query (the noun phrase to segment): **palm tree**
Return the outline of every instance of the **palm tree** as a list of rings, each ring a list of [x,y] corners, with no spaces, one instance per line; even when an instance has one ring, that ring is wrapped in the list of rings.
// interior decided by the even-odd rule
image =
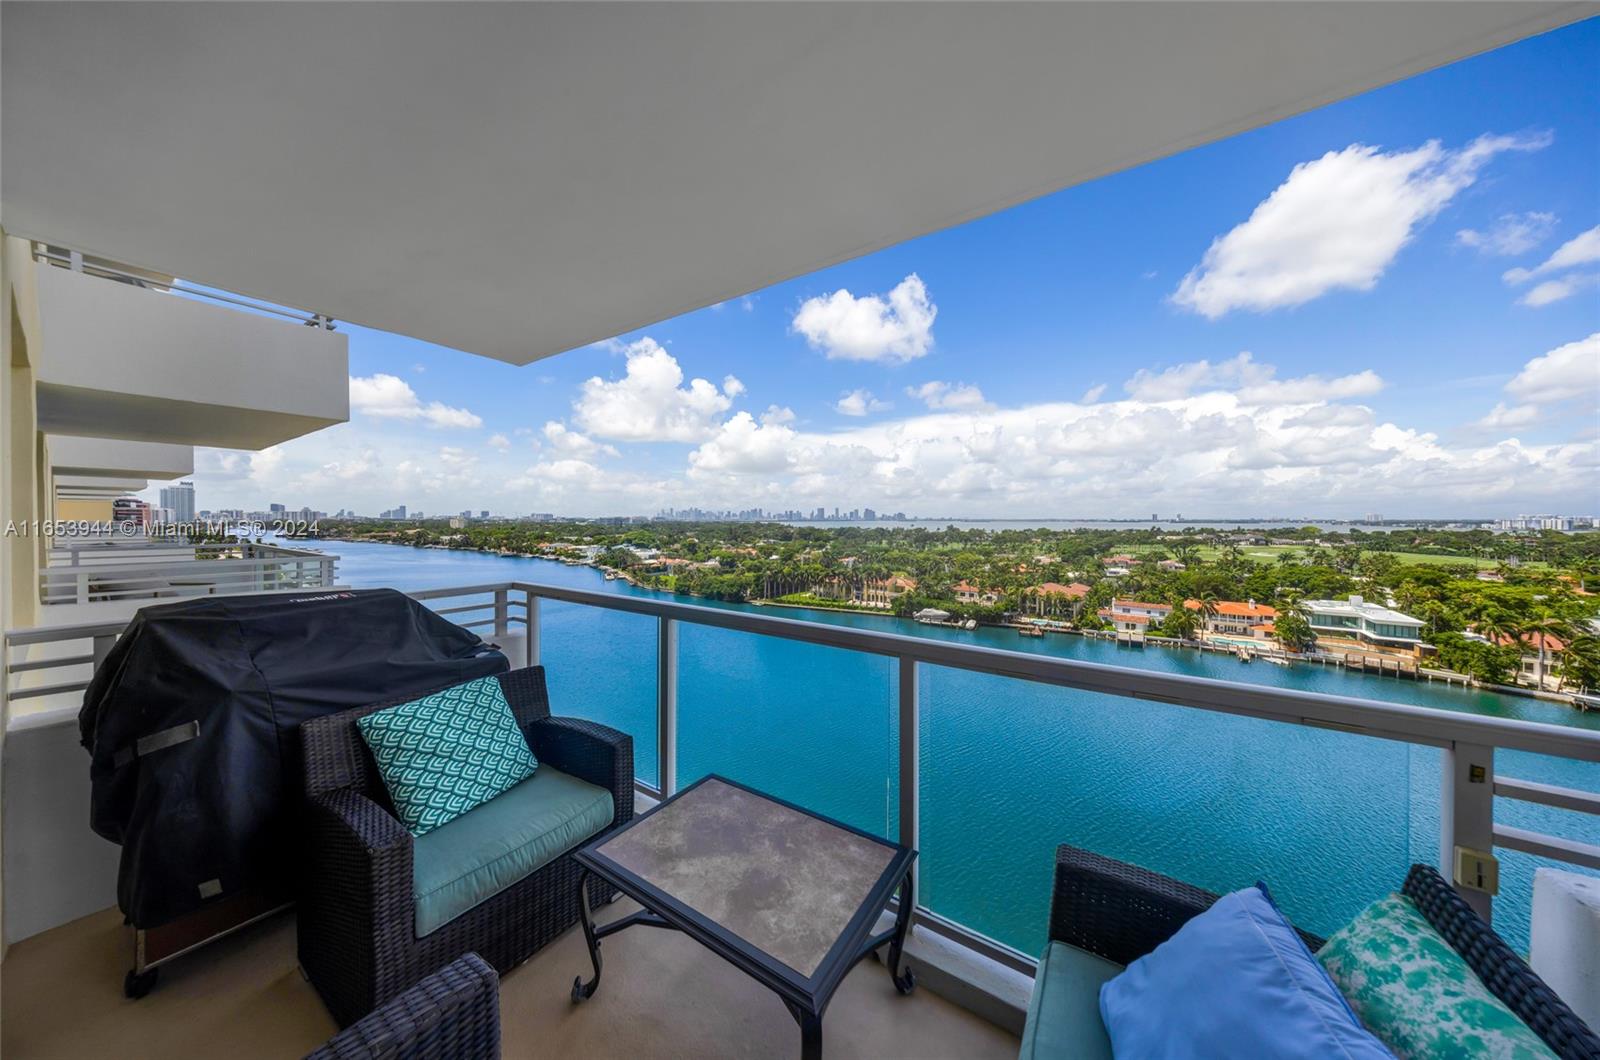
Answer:
[[[1180,602],[1163,624],[1165,631],[1174,633],[1181,639],[1186,641],[1193,640],[1200,623],[1199,616],[1192,610]]]
[[[1537,687],[1543,690],[1547,667],[1547,645],[1550,637],[1557,637],[1568,645],[1575,639],[1573,623],[1559,616],[1547,615],[1528,623],[1527,630],[1536,642],[1538,651],[1538,658],[1536,674]]]

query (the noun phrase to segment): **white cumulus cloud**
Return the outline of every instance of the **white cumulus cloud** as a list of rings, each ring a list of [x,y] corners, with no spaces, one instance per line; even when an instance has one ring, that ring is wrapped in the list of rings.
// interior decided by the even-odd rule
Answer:
[[[689,455],[689,474],[719,472],[771,474],[787,470],[791,463],[791,446],[796,433],[782,422],[758,422],[747,412],[740,411],[720,427],[717,435]]]
[[[887,410],[893,406],[879,399],[866,389],[857,389],[842,395],[834,405],[835,411],[845,416],[860,417]]]
[[[1590,287],[1600,286],[1600,273],[1573,273],[1559,278],[1538,283],[1530,289],[1518,300],[1520,304],[1536,308],[1562,301]]]
[[[551,450],[561,456],[589,459],[599,455],[616,457],[619,453],[613,446],[597,442],[582,433],[573,431],[560,422],[552,421],[544,425],[543,434]]]
[[[1538,150],[1551,142],[1548,135],[1512,136],[1485,135],[1454,151],[1433,140],[1413,150],[1386,152],[1376,147],[1358,143],[1296,166],[1285,181],[1257,206],[1248,219],[1215,241],[1171,296],[1175,303],[1214,320],[1235,309],[1263,311],[1300,305],[1336,289],[1369,291],[1416,232],[1477,179],[1478,172],[1496,155],[1508,150]]]
[[[937,312],[920,277],[914,273],[906,277],[885,296],[871,295],[855,296],[845,289],[804,301],[792,321],[792,329],[805,337],[810,345],[832,359],[902,363],[924,356],[933,343],[932,328]]]
[[[906,394],[923,402],[930,410],[970,410],[991,407],[979,388],[973,385],[938,381],[929,381],[918,386],[906,388]]]
[[[1580,400],[1600,405],[1600,331],[1583,339],[1565,344],[1528,361],[1523,368],[1506,386],[1506,392],[1524,403],[1551,404]]]
[[[504,433],[497,433],[490,436],[486,441],[487,446],[502,452],[509,451],[512,445],[510,440]]]
[[[626,346],[626,368],[623,378],[609,381],[595,376],[585,382],[573,407],[576,421],[585,432],[601,438],[625,441],[700,442],[716,432],[720,415],[729,409],[734,395],[699,377],[683,386],[683,372],[676,359],[648,336]],[[744,387],[733,379],[737,393]]]
[[[1600,262],[1600,224],[1579,234],[1560,246],[1543,263],[1531,268],[1516,268],[1507,271],[1502,278],[1509,284],[1520,284],[1536,277],[1568,269]]]
[[[349,401],[351,409],[375,417],[427,422],[431,426],[445,428],[476,428],[482,426],[482,419],[467,409],[447,406],[437,400],[424,405],[408,383],[392,374],[378,373],[367,377],[349,377]]]
[[[1332,379],[1315,374],[1278,381],[1275,366],[1256,362],[1250,352],[1244,351],[1230,359],[1214,363],[1205,359],[1181,364],[1161,370],[1141,369],[1123,385],[1125,392],[1135,400],[1157,402],[1183,399],[1197,392],[1230,389],[1242,403],[1252,405],[1316,402],[1366,396],[1383,389],[1383,379],[1369,369]]]

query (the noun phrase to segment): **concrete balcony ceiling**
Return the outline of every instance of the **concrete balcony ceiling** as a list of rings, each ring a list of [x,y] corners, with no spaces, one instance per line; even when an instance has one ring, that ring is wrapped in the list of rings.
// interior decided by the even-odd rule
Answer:
[[[37,374],[38,423],[51,434],[258,450],[348,419],[348,339],[342,334],[43,264],[35,264],[42,348]]]
[[[95,475],[57,475],[54,480],[55,490],[64,495],[99,495],[120,496],[139,492],[148,487],[148,480],[144,478],[125,476]]]
[[[126,475],[158,480],[170,480],[194,474],[193,446],[117,439],[52,435],[45,439],[52,470],[58,475]]]
[[[522,364],[1303,111],[1600,12],[1596,3],[1430,2],[1310,3],[595,4],[6,4],[3,49],[3,211],[11,230],[219,287]]]

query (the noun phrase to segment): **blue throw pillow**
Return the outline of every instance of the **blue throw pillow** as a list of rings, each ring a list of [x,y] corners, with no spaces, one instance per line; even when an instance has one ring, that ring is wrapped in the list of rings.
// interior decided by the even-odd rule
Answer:
[[[413,835],[418,837],[481,805],[532,775],[538,765],[517,723],[496,676],[481,678],[361,717],[355,724],[371,750],[398,816]]]
[[[1392,1058],[1388,1049],[1362,1026],[1325,971],[1272,902],[1261,885],[1222,896],[1210,909],[1192,919],[1167,941],[1101,987],[1100,1013],[1117,1058],[1353,1058]]]

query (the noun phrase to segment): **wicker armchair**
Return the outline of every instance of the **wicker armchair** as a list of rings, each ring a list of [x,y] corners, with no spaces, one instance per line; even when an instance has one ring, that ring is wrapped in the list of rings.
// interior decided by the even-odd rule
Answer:
[[[394,815],[382,781],[355,724],[356,719],[399,701],[373,704],[313,720],[301,726],[306,788],[306,850],[299,900],[297,936],[299,963],[342,1028],[398,995],[425,976],[469,952],[476,952],[501,974],[516,966],[579,920],[578,884],[581,871],[567,852],[424,937],[415,936],[412,836]],[[634,774],[631,736],[581,719],[550,716],[544,670],[535,666],[497,677],[533,752],[543,764],[610,791],[614,807],[613,828],[633,817]],[[590,903],[599,905],[612,896],[596,879],[590,883]]]
[[[1063,844],[1057,851],[1049,930],[1050,937],[1124,966],[1153,950],[1191,918],[1208,908],[1219,896],[1160,874]],[[1432,867],[1413,864],[1401,889],[1441,935],[1457,950],[1485,985],[1564,1060],[1600,1060],[1600,1039],[1494,932]],[[1314,952],[1324,940],[1299,931]]]
[[[469,953],[429,976],[347,1028],[307,1056],[304,1060],[496,1060],[500,1057],[499,980],[496,971],[474,953]]]

